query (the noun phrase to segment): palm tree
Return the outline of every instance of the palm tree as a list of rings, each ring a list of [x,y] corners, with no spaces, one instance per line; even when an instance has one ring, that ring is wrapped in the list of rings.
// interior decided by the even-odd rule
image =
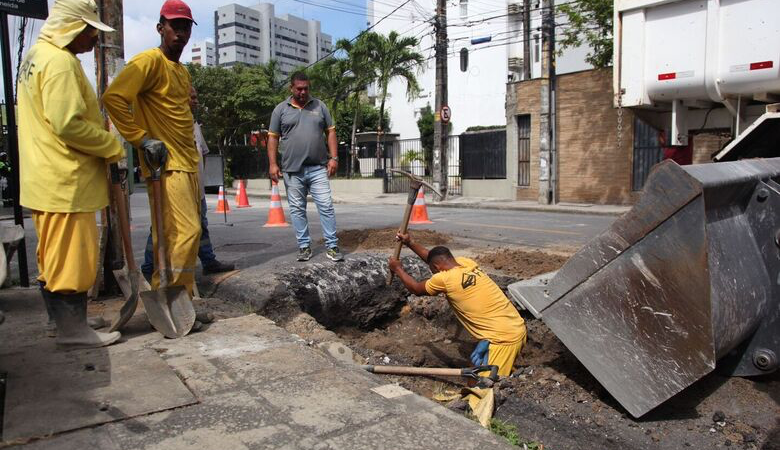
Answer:
[[[415,50],[419,43],[418,39],[413,37],[403,37],[393,30],[386,36],[375,33],[367,33],[366,36],[371,53],[370,58],[376,70],[376,81],[379,92],[380,104],[379,126],[377,132],[377,168],[379,168],[382,153],[380,144],[384,126],[383,119],[389,84],[394,78],[401,78],[407,85],[406,93],[409,100],[413,100],[420,93],[420,87],[416,75],[423,69],[424,56]]]

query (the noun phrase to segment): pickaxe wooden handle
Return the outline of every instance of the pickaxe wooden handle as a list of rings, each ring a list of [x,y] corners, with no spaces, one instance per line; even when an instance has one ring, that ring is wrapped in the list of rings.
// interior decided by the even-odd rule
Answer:
[[[439,197],[442,195],[431,185],[419,177],[405,171],[394,169],[389,169],[389,171],[401,174],[411,179],[409,194],[405,211],[404,216],[399,229],[399,234],[404,234],[407,232],[411,214],[414,205],[419,191],[422,186],[426,186],[432,192]],[[399,259],[403,243],[399,241],[396,244],[393,255],[395,259]],[[389,270],[386,279],[387,286],[391,284],[393,279],[393,272]]]

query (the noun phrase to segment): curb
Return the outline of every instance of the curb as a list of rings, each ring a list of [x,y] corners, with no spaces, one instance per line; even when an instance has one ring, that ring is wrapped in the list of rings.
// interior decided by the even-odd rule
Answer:
[[[613,216],[618,217],[629,211],[631,207],[626,207],[625,211],[611,210],[586,210],[582,207],[548,206],[520,206],[493,204],[471,203],[427,203],[428,208],[450,208],[490,210],[544,212],[552,213],[575,214],[581,214],[603,216]],[[333,204],[372,204],[369,202],[357,202],[333,198]],[[271,194],[247,192],[247,196],[253,198],[269,199]],[[226,194],[235,195],[237,191],[233,189],[225,191]],[[385,205],[403,205],[406,203],[400,202],[398,203],[388,203]],[[286,199],[286,194],[280,194],[282,199]]]

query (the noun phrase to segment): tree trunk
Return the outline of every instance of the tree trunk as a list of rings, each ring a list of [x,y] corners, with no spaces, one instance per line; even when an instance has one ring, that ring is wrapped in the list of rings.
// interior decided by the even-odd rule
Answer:
[[[354,175],[353,174],[357,160],[357,153],[356,136],[357,124],[359,116],[360,108],[360,104],[359,93],[354,93],[355,98],[354,102],[355,106],[355,112],[353,120],[351,137],[350,160],[349,174],[350,178]]]
[[[377,136],[376,153],[377,162],[376,169],[385,168],[380,166],[382,165],[381,161],[383,152],[381,147],[382,143],[383,129],[383,119],[385,106],[385,102],[387,93],[387,86],[383,85],[381,97],[382,98],[379,115],[379,119],[377,132]]]

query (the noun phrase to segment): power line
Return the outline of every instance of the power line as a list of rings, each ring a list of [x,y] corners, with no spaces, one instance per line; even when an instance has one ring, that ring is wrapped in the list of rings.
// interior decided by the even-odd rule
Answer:
[[[406,0],[402,4],[370,26],[348,41],[348,42],[352,43],[363,35],[368,32],[397,11],[407,4],[413,0]],[[338,50],[333,50],[313,63],[309,64],[305,69],[307,69],[326,58],[334,54]]]

